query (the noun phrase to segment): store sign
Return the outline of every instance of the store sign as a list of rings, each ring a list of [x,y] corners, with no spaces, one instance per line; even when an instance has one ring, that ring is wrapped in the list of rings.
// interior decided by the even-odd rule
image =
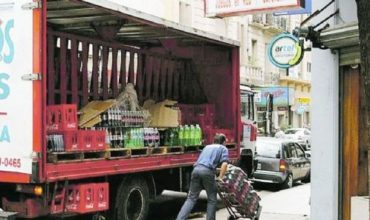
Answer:
[[[300,9],[304,8],[304,0],[205,0],[205,11],[206,17],[222,17],[251,14],[256,12],[260,13],[271,13],[285,10],[294,9]]]
[[[256,102],[257,107],[266,107],[267,103],[267,98],[268,94],[272,94],[273,96],[273,103],[274,107],[286,107],[293,104],[294,102],[294,91],[292,88],[284,87],[266,87],[264,88],[259,88],[254,90],[257,90],[261,95],[261,97],[260,102]]]
[[[273,13],[276,16],[285,15],[289,15],[306,14],[311,14],[312,12],[312,0],[305,0],[304,8],[300,9],[295,9],[291,10],[281,11]]]
[[[299,43],[299,41],[296,37],[292,35],[287,33],[283,33],[274,38],[271,42],[268,48],[268,56],[271,63],[280,68],[289,68],[298,64],[299,64],[303,57],[303,50]]]
[[[299,98],[298,99],[298,103],[303,104],[309,104],[311,100],[309,99],[311,98],[301,97]]]

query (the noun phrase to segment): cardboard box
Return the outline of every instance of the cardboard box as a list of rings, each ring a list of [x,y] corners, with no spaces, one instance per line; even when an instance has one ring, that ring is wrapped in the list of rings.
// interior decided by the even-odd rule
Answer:
[[[151,117],[150,127],[178,127],[180,123],[180,110],[173,106],[178,102],[169,100],[165,100],[162,102],[150,105],[146,105],[147,110],[149,110]]]

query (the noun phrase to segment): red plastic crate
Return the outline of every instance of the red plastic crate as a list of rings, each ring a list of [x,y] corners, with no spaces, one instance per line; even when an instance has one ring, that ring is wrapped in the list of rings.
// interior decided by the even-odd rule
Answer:
[[[93,145],[93,149],[98,150],[105,150],[106,148],[106,142],[105,144],[106,138],[106,132],[104,131],[91,131],[93,132],[92,134],[94,139],[92,140],[94,140]]]
[[[69,212],[78,213],[82,213],[80,214],[86,213],[93,212],[97,210],[96,203],[96,195],[95,184],[91,183],[90,184],[86,184],[70,185],[67,189],[66,210]]]
[[[107,183],[96,183],[95,186],[95,194],[96,198],[95,199],[96,205],[96,209],[97,211],[101,211],[108,210],[109,208],[109,184]]]
[[[88,151],[95,150],[94,147],[94,137],[95,131],[87,130],[79,130],[78,133],[78,142],[79,150],[82,151]]]
[[[68,152],[79,151],[78,138],[78,132],[76,131],[65,131],[63,132],[62,132],[64,144],[64,151]]]
[[[73,104],[64,104],[62,105],[53,105],[47,106],[46,117],[46,128],[48,132],[54,132],[73,131],[77,130],[78,126],[77,115],[77,106]]]

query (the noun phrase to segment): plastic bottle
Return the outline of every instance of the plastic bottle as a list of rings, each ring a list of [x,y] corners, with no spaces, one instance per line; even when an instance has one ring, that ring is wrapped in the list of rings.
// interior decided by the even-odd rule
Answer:
[[[143,133],[144,131],[144,147],[148,147],[149,146],[148,137],[149,137],[148,132],[148,128],[142,128],[144,129]]]
[[[189,146],[190,133],[190,129],[188,125],[185,125],[184,130],[184,144],[185,146]]]
[[[179,144],[179,139],[178,134],[179,136],[178,131],[179,133],[179,128],[173,128],[173,136],[174,134],[173,141],[173,146],[178,146]]]
[[[154,147],[159,147],[160,139],[160,137],[159,132],[157,128],[155,128],[154,133],[155,138],[153,139],[155,140]]]
[[[190,125],[190,133],[189,137],[190,135],[189,141],[189,145],[196,145],[195,136],[196,138],[196,132],[195,127],[194,125]]]
[[[174,146],[174,139],[175,135],[174,132],[174,128],[171,128],[169,131],[169,146]]]
[[[133,130],[132,128],[133,132],[133,136],[132,134],[133,141],[132,142],[134,143],[132,144],[134,148],[137,148],[139,143],[138,136],[138,130],[134,128]]]
[[[184,127],[181,125],[179,128],[178,138],[179,140],[179,145],[182,146],[184,145]]]
[[[143,128],[139,128],[140,133],[139,138],[140,136],[140,140],[139,147],[144,147],[144,129]]]
[[[202,130],[198,124],[197,123],[195,128],[196,132],[196,143],[194,144],[198,145],[201,145],[202,143]]]
[[[166,129],[164,132],[164,144],[165,146],[169,146],[170,145],[169,140],[169,135],[170,137],[169,133],[169,129]]]

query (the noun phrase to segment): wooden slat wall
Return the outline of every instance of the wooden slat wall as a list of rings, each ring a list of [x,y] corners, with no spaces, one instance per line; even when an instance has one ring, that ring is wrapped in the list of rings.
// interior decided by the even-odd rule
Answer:
[[[53,105],[55,102],[55,77],[55,64],[54,60],[55,54],[55,37],[53,36],[48,36],[48,62],[47,69],[48,67],[48,72],[47,77],[48,75],[47,90],[48,90],[47,97],[47,102],[49,105]]]
[[[118,95],[118,78],[117,71],[118,73],[117,66],[117,60],[118,52],[117,48],[113,48],[112,51],[112,65],[111,70],[112,76],[111,74],[112,79],[111,80],[111,84],[110,86],[112,90],[113,97],[117,97]]]
[[[72,99],[72,103],[79,103],[78,90],[78,43],[76,39],[72,39],[71,42],[71,84]]]
[[[342,211],[343,220],[349,220],[351,215],[351,197],[353,196],[368,195],[367,188],[367,155],[361,152],[366,152],[366,145],[362,144],[360,135],[361,123],[365,120],[360,112],[360,91],[361,87],[360,82],[360,74],[359,69],[353,69],[349,67],[343,67],[343,118],[343,125],[342,129],[343,135],[343,164],[342,168],[343,172],[343,181],[342,202],[343,206]]]
[[[88,65],[89,47],[89,43],[85,42],[83,42],[82,45],[82,83],[81,87],[82,93],[82,101],[81,105],[83,106],[87,104],[88,104],[89,96],[88,85],[89,87],[88,80]]]
[[[127,83],[131,83],[135,85],[140,103],[150,98],[156,101],[167,99],[173,99],[177,100],[181,97],[185,97],[189,96],[188,92],[192,89],[185,87],[191,82],[187,82],[192,74],[190,61],[147,52],[126,46],[105,42],[64,33],[55,32],[50,30],[48,33],[48,51],[49,55],[48,64],[48,105],[74,103],[80,107],[85,105],[92,100],[103,100],[116,98],[125,87]]]
[[[60,103],[67,103],[67,92],[66,94],[67,88],[67,54],[66,56],[67,50],[67,40],[65,37],[61,37],[60,40],[60,57],[59,61],[60,65],[60,71],[59,78],[60,86],[59,84]]]

